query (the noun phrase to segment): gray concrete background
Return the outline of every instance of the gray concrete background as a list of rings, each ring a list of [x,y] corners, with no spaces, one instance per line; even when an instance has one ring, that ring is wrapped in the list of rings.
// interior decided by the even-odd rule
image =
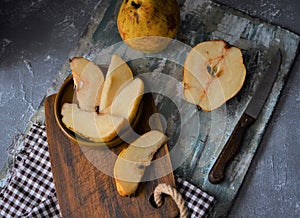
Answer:
[[[26,1],[0,0],[0,133],[0,168],[4,165],[7,156],[6,150],[15,134],[24,131],[30,118],[38,107],[52,81],[71,50],[75,46],[89,19],[97,0],[66,0],[62,1],[56,0],[34,0]],[[298,168],[300,161],[298,157],[300,153],[300,58],[298,56],[289,77],[285,88],[263,138],[262,142],[254,159],[233,207],[229,215],[231,217],[300,217],[300,172]],[[269,22],[280,25],[300,35],[300,5],[298,0],[287,0],[283,1],[273,0],[219,0],[217,1]]]

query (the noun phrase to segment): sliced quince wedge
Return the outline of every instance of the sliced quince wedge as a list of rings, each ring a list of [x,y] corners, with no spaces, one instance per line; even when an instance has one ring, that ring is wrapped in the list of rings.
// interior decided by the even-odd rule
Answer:
[[[121,117],[113,116],[109,114],[98,114],[95,112],[90,112],[82,110],[78,108],[77,104],[71,103],[64,103],[62,107],[61,113],[62,117],[62,121],[66,126],[68,128],[74,132],[82,137],[95,142],[106,142],[110,141],[115,138],[120,131],[121,131],[125,124],[125,119]]]
[[[152,159],[157,150],[166,142],[167,138],[162,132],[155,130],[151,130],[138,138],[119,154],[114,166],[114,176],[118,193],[122,196],[130,196],[134,195],[143,176],[145,171],[146,167],[150,165]]]
[[[94,63],[82,57],[74,57],[70,62],[72,73],[76,91],[76,97],[79,103],[79,107],[83,110],[88,111],[95,111],[95,110],[99,103],[101,95],[102,86],[104,79],[103,73],[99,67]]]
[[[106,108],[110,106],[114,98],[117,93],[125,83],[133,78],[133,75],[131,70],[124,60],[118,55],[114,54],[111,59],[111,60],[103,87],[99,106],[101,110]]]
[[[184,64],[183,84],[184,88],[184,95],[187,101],[201,107],[205,111],[211,111],[219,107],[234,96],[236,95],[243,85],[246,75],[246,71],[241,50],[237,47],[231,46],[226,42],[221,40],[217,40],[213,41],[208,41],[200,43],[193,48],[189,53]]]
[[[126,83],[123,87],[117,94],[113,100],[111,106],[107,108],[102,111],[104,113],[108,113],[115,116],[119,116],[124,118],[130,122],[128,123],[132,123],[132,122],[136,116],[142,97],[144,93],[144,85],[143,81],[139,78],[135,78],[134,80],[131,80]]]

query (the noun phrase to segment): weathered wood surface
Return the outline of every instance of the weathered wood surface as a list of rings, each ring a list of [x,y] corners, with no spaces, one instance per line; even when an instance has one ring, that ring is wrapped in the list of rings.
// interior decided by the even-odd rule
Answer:
[[[154,208],[150,203],[149,199],[155,188],[158,184],[163,183],[175,186],[171,163],[169,158],[167,145],[163,146],[156,154],[155,158],[160,160],[161,164],[147,169],[145,174],[152,180],[140,183],[136,197],[121,197],[116,190],[114,178],[101,170],[104,167],[113,167],[117,155],[110,155],[109,159],[105,157],[108,153],[103,150],[105,149],[89,148],[79,145],[68,138],[60,129],[54,117],[54,100],[56,95],[51,95],[45,99],[45,106],[47,133],[51,163],[58,200],[63,217],[161,217],[174,217],[179,213],[176,205],[170,197],[166,198],[164,205],[160,208]],[[144,118],[148,120],[149,116],[151,116],[155,109],[151,95],[147,95],[144,100],[147,102],[148,107],[143,107]],[[148,122],[146,123],[143,119],[137,131],[141,133],[149,130]],[[122,148],[128,145],[124,144],[111,149],[114,154],[118,154]],[[157,175],[158,179],[152,179]],[[158,176],[163,174],[165,176]]]
[[[218,200],[210,216],[221,216],[227,213],[241,185],[253,157],[258,147],[263,134],[277,102],[296,54],[299,42],[299,36],[280,27],[259,20],[227,7],[209,1],[187,0],[180,0],[181,14],[180,30],[176,37],[180,45],[170,54],[172,58],[161,56],[156,59],[152,56],[133,53],[115,44],[121,42],[117,31],[116,18],[121,1],[101,0],[97,8],[96,12],[76,48],[70,53],[70,57],[77,56],[84,56],[102,64],[108,64],[111,54],[115,52],[123,55],[126,60],[130,62],[134,72],[141,74],[148,72],[158,72],[166,74],[178,80],[180,85],[183,61],[186,54],[191,47],[202,41],[214,39],[222,39],[242,49],[244,56],[244,61],[247,68],[247,75],[245,83],[241,91],[223,107],[211,113],[195,110],[186,103],[180,100],[180,110],[173,110],[177,107],[165,98],[159,96],[155,98],[158,109],[165,117],[167,125],[167,133],[170,137],[170,146],[180,141],[178,148],[182,154],[187,154],[183,163],[178,163],[177,173],[215,196]],[[256,122],[246,134],[241,151],[236,157],[228,169],[227,175],[229,175],[221,185],[211,185],[207,178],[208,173],[213,164],[251,98],[252,94],[269,66],[269,61],[275,47],[279,47],[283,55],[282,66],[272,91],[264,109]],[[48,93],[55,93],[61,84],[63,79],[69,74],[69,64],[67,60]],[[174,98],[182,99],[182,94],[175,84],[160,83],[162,90],[172,90]],[[180,113],[181,109],[183,114],[189,114],[185,120],[181,120]],[[185,131],[186,137],[177,139],[181,131]],[[171,156],[172,160],[176,164],[177,155]],[[192,133],[196,126],[199,130]]]

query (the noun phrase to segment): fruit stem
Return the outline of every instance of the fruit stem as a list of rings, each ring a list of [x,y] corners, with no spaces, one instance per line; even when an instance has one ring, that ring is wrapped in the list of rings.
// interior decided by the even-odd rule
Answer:
[[[131,6],[132,6],[136,9],[137,9],[142,5],[137,3],[136,3],[133,1],[131,1]]]

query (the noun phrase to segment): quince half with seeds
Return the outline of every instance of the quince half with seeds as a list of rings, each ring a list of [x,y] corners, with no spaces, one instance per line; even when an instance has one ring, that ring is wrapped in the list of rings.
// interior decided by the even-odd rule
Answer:
[[[246,75],[246,69],[243,60],[243,56],[241,50],[238,48],[230,45],[226,42],[221,40],[217,40],[213,41],[208,41],[200,43],[193,48],[189,53],[184,64],[183,81],[184,91],[184,95],[187,101],[199,106],[203,111],[211,111],[223,105],[227,101],[236,95],[243,85]]]

